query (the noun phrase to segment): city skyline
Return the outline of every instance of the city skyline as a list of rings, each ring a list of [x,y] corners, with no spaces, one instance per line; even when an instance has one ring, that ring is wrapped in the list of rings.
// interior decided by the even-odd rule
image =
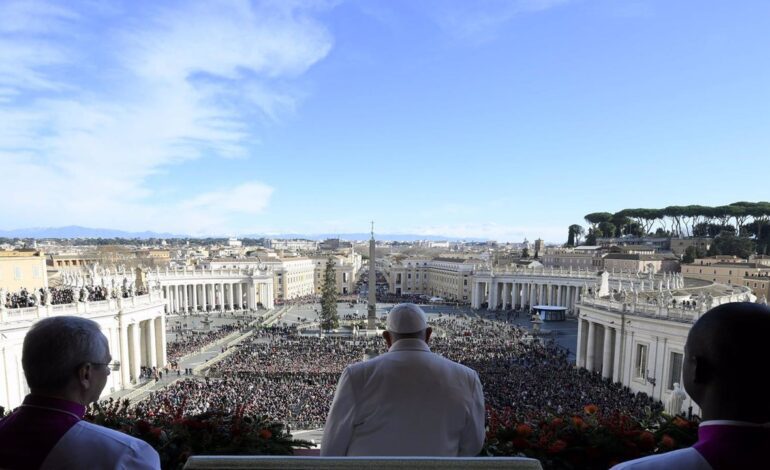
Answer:
[[[566,242],[568,224],[584,224],[584,213],[689,204],[715,205],[768,199],[763,185],[747,182],[768,171],[770,52],[764,46],[770,25],[770,5],[756,0],[738,5],[652,1],[522,0],[468,4],[460,1],[276,2],[167,3],[161,6],[151,2],[3,2],[0,13],[0,165],[9,203],[0,206],[1,230],[74,225],[207,236],[282,233],[363,233],[374,218],[377,232],[521,242],[524,238]]]

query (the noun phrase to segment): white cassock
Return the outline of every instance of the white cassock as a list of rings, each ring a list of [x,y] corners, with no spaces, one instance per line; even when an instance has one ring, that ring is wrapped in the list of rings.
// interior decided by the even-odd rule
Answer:
[[[691,447],[661,454],[653,455],[621,463],[617,465],[613,466],[611,470],[658,470],[665,469],[688,470],[712,470],[711,466],[701,454],[695,449]]]
[[[485,413],[482,387],[476,371],[431,352],[427,344],[420,339],[401,339],[393,344],[388,352],[373,359],[348,366],[341,375],[327,420],[321,445],[321,456],[476,456],[482,447],[485,435],[484,423]]]
[[[123,433],[81,420],[66,432],[53,448],[41,466],[41,470],[87,469],[91,470],[114,469],[160,470],[160,461],[158,453],[146,442]]]

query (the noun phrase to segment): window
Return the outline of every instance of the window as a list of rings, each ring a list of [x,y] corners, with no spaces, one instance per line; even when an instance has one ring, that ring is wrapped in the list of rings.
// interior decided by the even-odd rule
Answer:
[[[645,344],[637,344],[636,351],[636,361],[635,376],[642,379],[646,378],[647,370],[647,364],[648,346]]]
[[[14,270],[14,279],[17,280],[21,280],[22,276],[21,268],[17,267],[15,267]]]
[[[674,383],[679,383],[681,386],[682,379],[683,353],[673,352],[670,355],[669,367],[669,371],[668,390],[674,390]]]

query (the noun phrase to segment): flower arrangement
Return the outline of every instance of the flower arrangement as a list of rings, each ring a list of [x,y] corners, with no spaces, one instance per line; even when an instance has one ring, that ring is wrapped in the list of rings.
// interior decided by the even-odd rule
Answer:
[[[619,413],[603,414],[596,405],[588,404],[581,413],[569,416],[556,416],[531,420],[515,416],[510,408],[500,411],[488,410],[490,418],[485,449],[486,454],[492,456],[524,456],[539,459],[545,469],[560,470],[577,469],[604,470],[620,462],[690,446],[696,442],[698,423],[676,416],[657,415],[646,420],[639,420]]]
[[[177,408],[179,411],[172,415],[136,416],[130,411],[128,400],[118,401],[112,399],[88,409],[85,419],[96,424],[120,431],[143,440],[150,444],[159,453],[162,469],[181,469],[189,456],[197,454],[214,455],[291,455],[294,448],[305,448],[313,446],[309,441],[294,440],[282,424],[271,420],[265,416],[247,416],[241,408],[234,413],[212,412],[194,416],[182,416],[183,405]]]

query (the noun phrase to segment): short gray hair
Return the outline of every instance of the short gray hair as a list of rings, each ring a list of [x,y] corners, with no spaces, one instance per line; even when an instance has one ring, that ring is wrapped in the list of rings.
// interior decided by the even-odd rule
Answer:
[[[24,338],[22,354],[22,365],[27,382],[31,389],[54,391],[65,387],[78,367],[85,362],[103,362],[108,352],[108,344],[97,323],[88,319],[72,316],[57,316],[40,320],[33,325]]]

